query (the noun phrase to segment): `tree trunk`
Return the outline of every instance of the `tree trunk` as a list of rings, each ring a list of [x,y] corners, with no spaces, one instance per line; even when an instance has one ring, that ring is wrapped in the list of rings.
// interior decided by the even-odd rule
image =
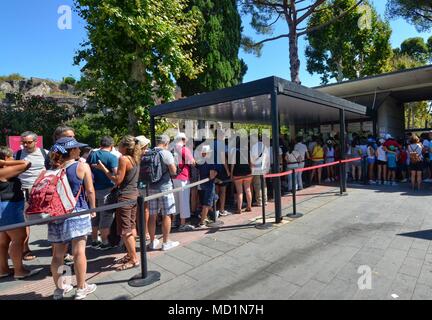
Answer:
[[[289,43],[290,63],[290,67],[291,81],[296,83],[301,84],[301,82],[299,76],[300,65],[300,61],[298,53],[298,39],[297,32],[295,24],[291,25],[293,26],[289,26],[290,31],[289,36]]]

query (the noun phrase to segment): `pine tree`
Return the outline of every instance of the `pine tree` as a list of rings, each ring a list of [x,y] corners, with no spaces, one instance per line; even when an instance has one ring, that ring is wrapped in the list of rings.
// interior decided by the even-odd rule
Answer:
[[[190,0],[188,10],[196,8],[202,12],[202,20],[195,36],[193,52],[193,59],[203,63],[204,65],[204,71],[195,79],[191,80],[187,77],[183,76],[176,80],[181,89],[183,96],[190,96],[202,92],[206,92],[236,85],[242,82],[243,77],[247,70],[247,67],[243,60],[238,58],[241,38],[241,19],[236,7],[236,0]],[[189,45],[186,49],[191,49]]]

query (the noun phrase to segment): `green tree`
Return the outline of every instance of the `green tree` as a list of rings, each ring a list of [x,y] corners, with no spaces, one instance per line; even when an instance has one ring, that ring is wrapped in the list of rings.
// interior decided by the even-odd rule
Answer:
[[[76,82],[75,78],[68,76],[70,77],[66,77],[63,79],[63,83],[66,84],[71,85],[75,85],[76,83]]]
[[[304,26],[311,15],[326,8],[326,0],[316,0],[304,2],[306,0],[244,0],[239,2],[241,3],[243,14],[252,16],[251,25],[258,34],[269,36],[274,34],[274,26],[280,19],[285,21],[289,32],[255,42],[250,36],[243,36],[242,41],[242,46],[245,51],[253,53],[259,56],[264,43],[283,38],[289,38],[289,54],[291,81],[300,83],[300,79],[299,75],[300,69],[300,61],[298,51],[298,38],[327,27],[357,8],[365,0],[357,0],[355,4],[346,10],[340,9],[339,14],[332,19],[322,24],[311,27]]]
[[[429,0],[388,0],[387,4],[386,13],[389,18],[396,18],[401,17],[405,19],[410,23],[414,25],[419,32],[423,31],[427,31],[431,30],[432,26],[432,2]]]
[[[432,55],[432,51],[428,45],[430,42],[426,43],[422,37],[415,37],[413,38],[409,38],[405,40],[401,43],[400,52],[402,54],[406,54],[415,59],[419,61],[423,64],[426,64],[428,60],[430,60]],[[428,41],[431,40],[432,43],[432,36]]]
[[[185,45],[191,44],[198,24],[199,11],[193,9],[185,14],[186,0],[137,0],[133,1],[113,0],[75,0],[75,7],[78,13],[87,23],[88,41],[84,42],[75,59],[76,64],[84,63],[82,80],[79,87],[90,91],[90,96],[97,106],[97,111],[104,110],[104,123],[116,133],[148,133],[149,123],[149,107],[155,105],[155,101],[170,101],[174,96],[175,85],[173,80],[183,74],[193,79],[203,68],[192,59],[192,52],[184,49]]]
[[[308,72],[322,74],[322,84],[328,83],[330,79],[334,78],[339,82],[345,79],[353,79],[382,73],[389,70],[389,59],[393,53],[390,42],[391,29],[388,23],[382,21],[374,8],[370,7],[370,19],[367,26],[358,25],[362,14],[354,10],[325,28],[310,33],[307,37],[309,44],[306,49],[307,67]],[[326,7],[312,15],[308,22],[308,29],[332,20],[340,14],[340,10],[347,10],[356,4],[356,0],[328,0]]]
[[[195,49],[193,57],[195,60],[200,61],[204,64],[204,71],[196,79],[190,80],[186,75],[178,79],[177,83],[180,87],[183,95],[188,96],[198,93],[210,91],[233,86],[242,82],[243,77],[247,70],[244,61],[238,58],[238,54],[241,40],[241,19],[236,6],[236,0],[191,0],[186,11],[193,9],[199,10],[202,14],[202,19],[200,25],[194,38],[195,40],[193,45]],[[188,45],[186,49],[191,50],[192,46]]]
[[[422,128],[430,126],[432,122],[432,106],[430,102],[424,101],[418,101],[405,104],[405,128],[409,129],[416,128]],[[426,63],[419,60],[414,56],[410,55],[406,53],[398,53],[400,54],[395,54],[390,63],[391,67],[391,71],[397,71],[419,67],[420,67]]]

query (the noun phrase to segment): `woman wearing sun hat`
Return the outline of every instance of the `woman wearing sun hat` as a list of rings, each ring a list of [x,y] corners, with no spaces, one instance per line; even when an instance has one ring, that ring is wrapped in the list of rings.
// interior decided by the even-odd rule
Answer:
[[[52,243],[53,255],[51,266],[51,271],[56,287],[53,298],[57,300],[62,299],[66,293],[70,292],[73,288],[71,284],[67,284],[63,285],[59,279],[62,274],[58,272],[64,263],[64,256],[67,250],[68,243],[72,242],[72,249],[74,260],[74,269],[76,276],[77,288],[75,298],[77,301],[83,299],[89,294],[93,293],[96,289],[96,284],[86,284],[87,259],[85,251],[87,238],[87,235],[91,233],[91,220],[90,215],[83,215],[54,222],[48,223],[48,241]],[[66,137],[58,139],[52,148],[50,155],[53,167],[58,169],[65,168],[67,177],[74,196],[78,198],[75,211],[80,211],[95,208],[95,194],[92,176],[90,168],[88,164],[82,162],[76,161],[80,155],[80,148],[88,145],[79,142],[72,137]]]

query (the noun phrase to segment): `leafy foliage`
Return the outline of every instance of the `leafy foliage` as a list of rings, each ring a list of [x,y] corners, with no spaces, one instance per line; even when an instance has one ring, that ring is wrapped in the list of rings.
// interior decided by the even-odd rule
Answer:
[[[76,84],[76,80],[72,77],[66,77],[63,79],[63,83],[66,84],[70,85],[74,85]]]
[[[401,17],[405,19],[414,26],[419,32],[426,31],[430,31],[432,28],[432,2],[429,0],[388,0],[386,10],[388,18],[396,18]]]
[[[177,83],[181,88],[183,95],[188,96],[198,93],[210,91],[233,86],[241,83],[247,68],[243,60],[238,58],[238,54],[240,46],[241,32],[241,20],[236,5],[236,0],[191,0],[186,11],[194,10],[199,10],[202,14],[200,25],[194,38],[194,44],[186,46],[186,50],[191,51],[194,46],[195,50],[193,56],[194,59],[201,62],[205,65],[204,70],[197,78],[192,80],[185,75],[178,79]]]
[[[253,53],[259,56],[264,43],[284,38],[288,38],[289,44],[289,54],[291,81],[300,83],[299,70],[300,72],[300,61],[298,51],[298,40],[301,36],[310,34],[325,28],[329,26],[354,10],[365,0],[358,0],[350,7],[345,10],[338,8],[339,12],[333,18],[318,25],[308,25],[304,26],[312,15],[327,9],[326,0],[315,0],[311,1],[297,0],[246,0],[240,1],[242,8],[242,13],[251,16],[251,26],[259,34],[269,37],[257,42],[248,36],[243,36],[242,43],[242,47],[246,52]],[[275,32],[275,24],[280,20],[285,21],[288,29],[286,33],[279,34],[278,36],[270,37]]]
[[[13,74],[2,76],[0,76],[0,82],[7,81],[13,81],[24,80],[24,77],[17,73],[11,73]]]
[[[383,73],[389,70],[389,58],[393,55],[390,43],[391,29],[388,23],[381,20],[375,9],[371,8],[371,21],[370,28],[359,28],[359,22],[362,14],[355,10],[351,11],[346,15],[325,28],[315,31],[307,36],[309,44],[306,49],[307,69],[310,74],[317,73],[322,75],[321,79],[323,84],[327,83],[333,78],[339,81]],[[308,27],[312,28],[330,21],[340,14],[340,10],[347,10],[356,4],[356,0],[329,0],[326,7],[312,15],[308,23]]]
[[[196,77],[203,67],[192,58],[192,51],[184,49],[186,45],[191,45],[199,20],[199,12],[195,9],[185,12],[186,0],[162,0],[158,1],[146,0],[125,1],[121,0],[107,0],[102,2],[97,0],[75,0],[75,6],[78,13],[87,23],[88,41],[82,44],[82,48],[75,57],[75,64],[85,63],[82,69],[83,75],[79,87],[90,91],[91,99],[97,104],[97,111],[104,111],[104,122],[115,134],[132,133],[149,133],[149,108],[158,102],[172,100],[175,87],[174,80],[182,74],[190,78]]]
[[[432,46],[428,45],[432,43],[432,37],[429,38],[427,44],[422,37],[415,37],[413,38],[409,38],[405,40],[401,43],[400,52],[402,54],[406,54],[411,57],[425,65],[432,57]]]

